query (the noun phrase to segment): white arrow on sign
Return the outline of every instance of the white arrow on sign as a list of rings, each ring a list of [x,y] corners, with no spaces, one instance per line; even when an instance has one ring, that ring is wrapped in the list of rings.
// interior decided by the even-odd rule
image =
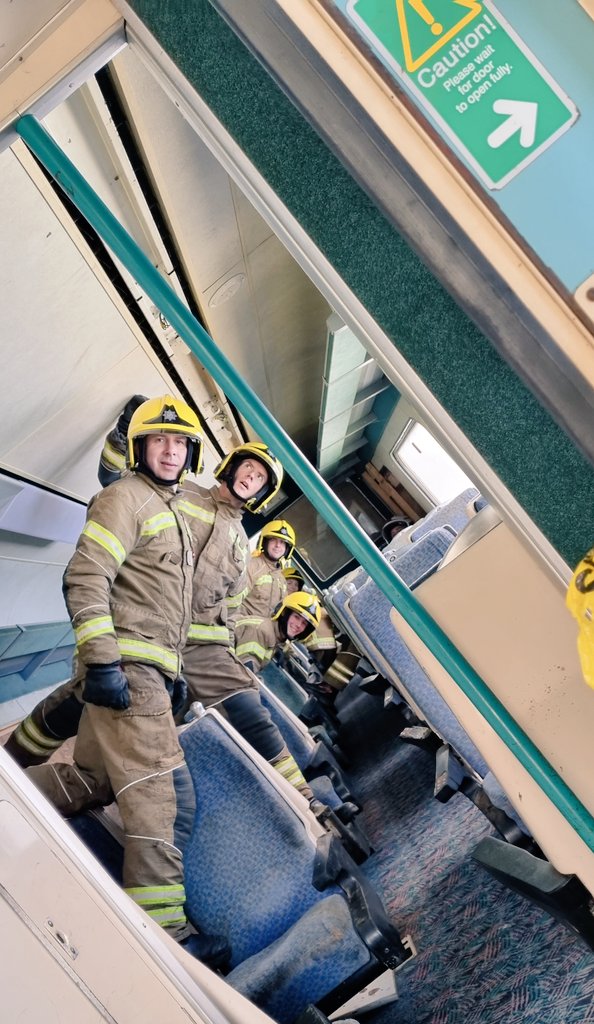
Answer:
[[[493,109],[495,113],[508,115],[506,119],[488,136],[487,141],[492,148],[499,148],[513,135],[518,131],[520,132],[520,145],[526,149],[533,145],[535,138],[538,105],[536,102],[509,100],[500,99],[494,102]]]

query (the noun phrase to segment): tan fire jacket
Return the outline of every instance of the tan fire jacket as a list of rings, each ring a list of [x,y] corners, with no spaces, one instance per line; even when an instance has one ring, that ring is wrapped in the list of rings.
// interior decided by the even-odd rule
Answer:
[[[64,594],[76,637],[78,658],[86,665],[112,663],[119,660],[143,662],[157,666],[170,678],[175,678],[180,672],[180,657],[190,620],[193,570],[193,554],[188,523],[179,508],[176,489],[157,485],[141,474],[130,473],[95,496],[89,504],[86,524],[64,575]]]
[[[262,618],[271,617],[274,613],[278,605],[286,595],[286,582],[279,564],[269,559],[262,553],[255,553],[248,559],[247,574],[247,582],[248,592],[241,605],[241,616],[258,616]]]
[[[233,626],[246,590],[246,564],[248,556],[248,539],[242,524],[242,510],[234,508],[219,497],[219,486],[207,489],[187,480],[181,487],[179,506],[190,524],[195,561],[191,624],[188,632],[187,643],[234,645]]]
[[[242,616],[236,621],[236,655],[244,664],[251,663],[254,671],[258,671],[271,660],[275,647],[284,645],[285,641],[280,632],[277,622],[268,617],[264,618],[257,616]]]
[[[321,620],[315,631],[306,638],[303,642],[308,649],[312,651],[333,650],[337,649],[337,642],[332,621],[326,610],[322,608],[321,613]]]

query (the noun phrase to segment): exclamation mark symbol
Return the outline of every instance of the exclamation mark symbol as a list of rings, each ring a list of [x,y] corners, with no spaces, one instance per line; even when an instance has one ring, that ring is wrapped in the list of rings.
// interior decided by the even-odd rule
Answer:
[[[439,35],[443,32],[443,26],[437,22],[424,3],[423,0],[409,0],[409,4],[418,15],[424,20],[426,24],[430,26],[432,34]]]

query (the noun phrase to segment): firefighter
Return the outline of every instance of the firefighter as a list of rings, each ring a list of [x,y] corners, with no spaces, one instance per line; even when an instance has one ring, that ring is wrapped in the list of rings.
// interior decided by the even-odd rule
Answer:
[[[236,655],[251,671],[258,672],[270,661],[276,648],[282,646],[288,641],[298,640],[303,643],[319,627],[321,607],[317,596],[302,591],[287,595],[280,604],[272,617],[264,618],[256,616],[240,617],[236,624]]]
[[[242,616],[254,615],[262,618],[271,617],[276,609],[288,592],[282,570],[283,563],[290,558],[295,546],[295,532],[289,523],[284,520],[273,520],[265,525],[260,533],[256,549],[248,563],[248,592],[243,602],[241,612]]]
[[[184,685],[180,678],[181,654],[191,617],[193,554],[189,522],[179,497],[179,483],[188,471],[200,471],[203,443],[199,419],[185,402],[166,396],[142,403],[132,415],[128,429],[129,473],[95,496],[89,504],[86,523],[64,575],[64,595],[76,637],[78,673],[84,704],[74,751],[74,764],[57,763],[28,768],[32,780],[66,817],[116,799],[125,831],[123,882],[127,894],[192,954],[216,967],[229,957],[225,939],[198,933],[186,918],[182,857],[179,845],[178,786],[183,790],[185,812],[189,777],[172,715],[172,702]]]
[[[326,609],[321,605],[320,610],[320,619],[317,627],[306,638],[301,640],[317,661],[322,673],[326,673],[336,658],[339,649],[332,621]],[[306,587],[305,579],[297,568],[289,566],[282,569],[289,594],[303,591]]]
[[[247,592],[248,539],[242,524],[243,509],[259,512],[278,493],[283,477],[283,468],[264,443],[248,442],[232,450],[214,470],[218,483],[209,490],[186,479],[179,494],[179,503],[189,523],[195,555],[195,572],[191,624],[184,653],[184,673],[188,682],[191,698],[207,706],[215,703],[247,740],[309,799],[311,792],[259,698],[257,680],[234,656],[233,621]],[[5,748],[23,766],[43,762],[69,737],[76,733],[81,711],[80,694],[74,679],[60,687],[38,704],[12,734]],[[119,440],[112,430],[108,438],[117,446]]]
[[[34,707],[11,734],[5,744],[4,748],[22,768],[44,763],[68,739],[76,735],[83,707],[75,669],[73,677],[59,686]],[[126,468],[127,434],[132,415],[147,398],[141,395],[134,395],[127,401],[118,418],[115,425],[106,437],[101,454],[98,469],[99,482],[104,487],[119,479]]]
[[[338,656],[341,651],[341,646],[337,638],[334,625],[330,616],[322,604],[321,607],[320,622],[316,629],[302,642],[315,660],[320,670],[321,678],[316,688],[316,696],[324,705],[333,704],[338,692],[344,689],[352,675],[352,670],[348,664],[342,664]],[[308,589],[304,576],[296,567],[288,566],[283,569],[289,594]],[[350,656],[350,652],[346,651],[345,654]]]
[[[73,678],[58,687],[38,704],[17,727],[9,737],[4,748],[23,768],[43,763],[69,738],[76,735],[82,711],[81,696],[75,673]],[[98,470],[99,483],[104,487],[119,479],[126,468],[127,434],[132,415],[147,398],[141,395],[134,395],[127,402],[121,412],[115,425],[106,437],[101,454]]]
[[[286,565],[282,570],[283,577],[285,578],[285,582],[287,594],[295,593],[306,588],[306,581],[304,575],[294,566]]]
[[[184,674],[187,681],[189,697],[207,706],[215,706],[275,769],[310,800],[313,794],[260,699],[257,679],[235,655],[234,623],[240,608],[243,616],[247,581],[248,541],[241,521],[244,508],[259,513],[279,491],[283,474],[282,467],[264,443],[247,442],[230,452],[214,471],[219,485],[208,492],[193,483],[186,483],[182,504],[204,537],[198,548],[192,609],[192,621],[184,654]]]
[[[409,526],[411,525],[411,519],[404,516],[396,516],[385,523],[382,528],[379,544],[381,548],[387,547],[396,536]]]

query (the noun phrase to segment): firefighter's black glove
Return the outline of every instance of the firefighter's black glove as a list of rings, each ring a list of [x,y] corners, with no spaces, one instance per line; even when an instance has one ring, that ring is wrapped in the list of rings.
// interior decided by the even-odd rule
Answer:
[[[118,419],[116,426],[117,431],[125,438],[126,437],[130,421],[133,414],[139,406],[148,399],[142,395],[133,395],[128,401],[122,411]]]
[[[116,710],[124,710],[128,708],[130,703],[128,682],[119,661],[110,664],[96,665],[91,665],[87,667],[82,699],[87,703]]]
[[[183,676],[179,676],[173,681],[168,682],[167,687],[171,699],[172,713],[174,717],[183,710],[187,699],[188,689],[186,681]]]

